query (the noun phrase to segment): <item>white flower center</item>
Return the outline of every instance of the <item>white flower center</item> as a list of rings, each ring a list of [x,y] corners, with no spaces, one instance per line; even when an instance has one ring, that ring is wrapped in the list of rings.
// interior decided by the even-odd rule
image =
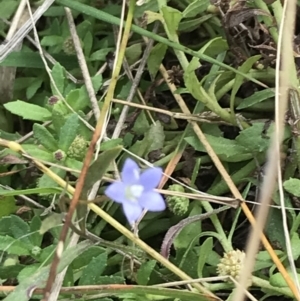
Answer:
[[[127,198],[131,201],[132,201],[136,202],[137,200],[142,194],[144,190],[144,187],[141,185],[130,185],[132,186],[128,186],[126,190],[126,198]]]

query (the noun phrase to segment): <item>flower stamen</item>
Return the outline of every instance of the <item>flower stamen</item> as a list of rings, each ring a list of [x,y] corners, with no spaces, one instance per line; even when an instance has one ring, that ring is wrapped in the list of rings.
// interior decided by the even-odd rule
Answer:
[[[127,199],[134,202],[137,202],[138,199],[142,194],[144,190],[144,187],[140,185],[132,185],[127,187],[126,188],[126,193],[125,191],[126,197]]]

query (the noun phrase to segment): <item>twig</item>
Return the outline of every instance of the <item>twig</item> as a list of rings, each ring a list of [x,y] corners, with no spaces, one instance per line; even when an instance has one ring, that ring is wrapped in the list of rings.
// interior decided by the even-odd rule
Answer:
[[[80,41],[78,35],[76,31],[76,28],[70,8],[64,7],[67,18],[71,35],[72,37],[78,60],[79,65],[82,73],[89,97],[92,107],[95,118],[98,119],[100,115],[100,110],[98,104],[93,86],[89,72],[83,52]]]
[[[55,280],[52,291],[51,292],[49,297],[49,301],[57,301],[61,290],[65,275],[67,271],[68,267],[66,267],[63,271],[58,274]],[[76,245],[80,237],[77,233],[73,233],[71,237],[70,241],[67,247],[67,249]]]
[[[152,39],[149,39],[140,64],[136,73],[136,75],[132,83],[132,84],[127,100],[128,103],[132,102],[134,96],[137,90],[142,74],[143,74],[146,63],[154,42]],[[112,139],[119,137],[120,134],[124,123],[126,119],[129,108],[126,104],[123,108],[112,136]],[[158,23],[156,23],[153,32],[156,32],[158,27]]]
[[[45,0],[41,6],[36,10],[32,16],[32,19],[27,20],[26,22],[8,42],[0,45],[0,62],[2,62],[7,56],[7,55],[13,51],[17,44],[19,44],[24,38],[32,29],[34,25],[44,13],[52,4],[55,0]]]

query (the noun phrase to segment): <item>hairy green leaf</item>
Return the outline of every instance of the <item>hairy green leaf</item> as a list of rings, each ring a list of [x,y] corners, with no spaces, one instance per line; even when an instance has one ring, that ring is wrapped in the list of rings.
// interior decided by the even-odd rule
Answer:
[[[3,105],[10,112],[21,117],[26,120],[39,121],[45,121],[50,120],[51,116],[51,113],[46,109],[37,105],[28,103],[20,100],[16,100],[18,101],[9,102]]]
[[[79,281],[79,285],[93,285],[98,284],[98,277],[101,276],[107,264],[107,261],[108,257],[106,252],[102,253],[96,257],[93,258],[82,272],[82,275]]]
[[[205,135],[208,141],[220,159],[226,162],[239,162],[251,159],[253,156],[246,148],[238,144],[235,140],[231,140],[221,137],[217,137],[209,135]],[[196,136],[186,137],[185,140],[198,151],[206,152],[206,150],[202,144]]]
[[[137,273],[137,284],[140,285],[147,285],[150,279],[150,277],[155,267],[156,263],[156,261],[154,260],[149,260],[141,265]]]
[[[61,150],[65,152],[67,152],[72,143],[76,137],[77,136],[77,132],[79,125],[79,119],[77,115],[78,114],[71,114],[67,119],[60,132],[58,145]]]
[[[34,136],[37,140],[38,138],[39,143],[43,146],[48,150],[53,152],[57,150],[58,149],[58,145],[57,142],[53,136],[48,130],[45,126],[35,123],[33,126],[33,130]]]

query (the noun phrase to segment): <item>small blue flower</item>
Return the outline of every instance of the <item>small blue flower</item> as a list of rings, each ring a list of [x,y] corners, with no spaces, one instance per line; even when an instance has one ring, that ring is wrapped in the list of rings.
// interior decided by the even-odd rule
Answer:
[[[159,183],[163,174],[162,169],[157,167],[147,169],[140,174],[140,169],[136,162],[129,158],[125,161],[121,175],[121,181],[113,182],[106,190],[104,194],[116,202],[122,204],[124,213],[129,223],[132,224],[137,221],[144,209],[155,212],[165,210],[166,205],[162,196],[153,190]]]

